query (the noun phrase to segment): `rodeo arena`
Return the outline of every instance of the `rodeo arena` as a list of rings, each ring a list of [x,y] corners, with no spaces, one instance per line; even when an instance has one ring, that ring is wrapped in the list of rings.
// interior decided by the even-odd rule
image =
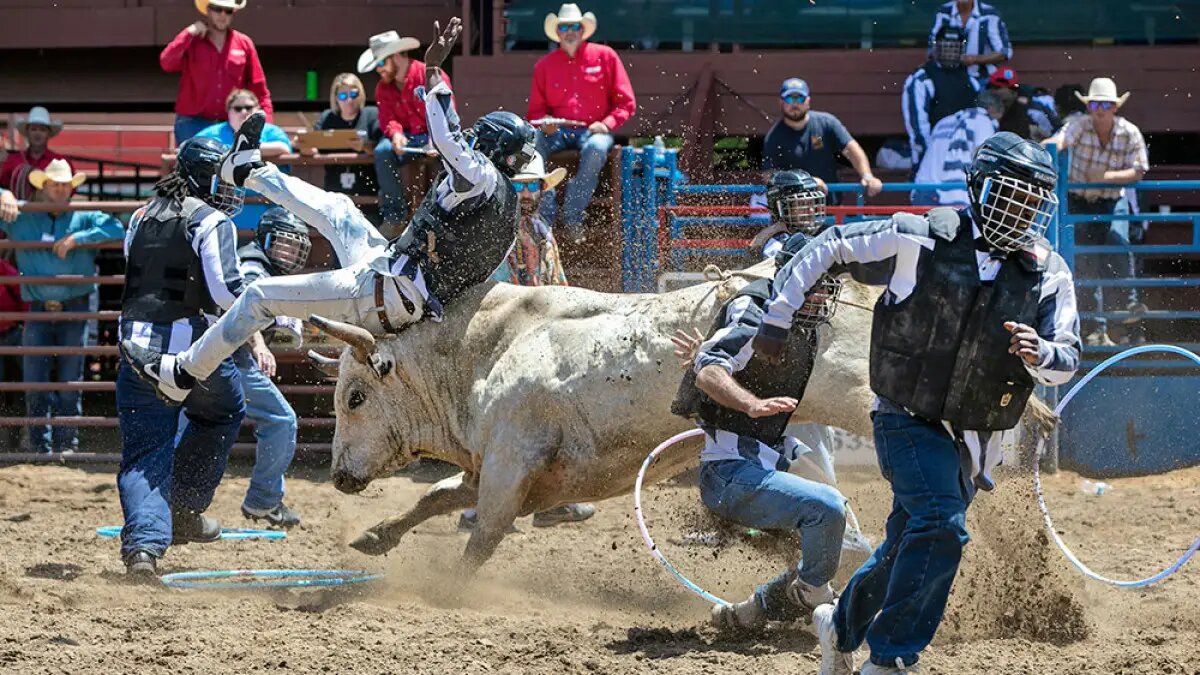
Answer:
[[[0,673],[453,673],[698,675],[702,673],[1200,675],[1200,500],[1200,4],[1192,0],[609,0],[591,5],[548,0],[0,0],[0,612]]]

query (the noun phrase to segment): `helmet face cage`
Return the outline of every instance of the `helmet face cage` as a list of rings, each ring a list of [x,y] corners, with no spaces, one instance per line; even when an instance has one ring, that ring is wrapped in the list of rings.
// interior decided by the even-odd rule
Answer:
[[[838,299],[843,286],[842,280],[825,273],[809,291],[803,304],[794,315],[793,327],[802,330],[812,330],[821,324],[828,323],[832,318],[836,311]]]
[[[311,249],[311,240],[306,234],[284,231],[271,231],[263,239],[263,250],[274,267],[283,274],[291,274],[297,272],[305,266]]]
[[[823,192],[810,190],[803,190],[783,195],[776,199],[774,214],[791,232],[800,232],[811,235],[817,234],[824,228],[826,212],[826,200]]]
[[[949,68],[955,68],[961,65],[964,48],[964,42],[956,36],[952,37],[951,36],[935,38],[933,45],[933,52],[934,58],[942,67]]]
[[[221,180],[215,173],[211,178],[207,194],[200,197],[207,203],[232,218],[242,211],[244,204],[245,190]]]
[[[1058,203],[1056,194],[1052,190],[1008,175],[998,174],[984,176],[981,181],[975,182],[975,204],[983,236],[990,245],[1004,251],[1015,251],[1031,245],[1044,235],[1055,215]]]

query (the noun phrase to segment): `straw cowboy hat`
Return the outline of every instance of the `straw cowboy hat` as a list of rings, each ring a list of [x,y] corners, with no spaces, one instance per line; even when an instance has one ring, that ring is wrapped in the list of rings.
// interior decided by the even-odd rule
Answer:
[[[597,26],[597,21],[595,16],[592,12],[582,13],[578,5],[573,3],[562,4],[558,14],[552,13],[547,14],[544,21],[544,32],[550,40],[557,43],[561,40],[556,29],[561,24],[578,23],[583,24],[583,39],[587,41],[594,33]]]
[[[553,189],[566,177],[566,170],[561,167],[555,169],[547,175],[544,160],[540,153],[536,153],[512,179],[516,181],[522,181],[538,179],[543,181],[545,190]]]
[[[369,47],[360,55],[357,65],[357,71],[361,74],[371,72],[376,66],[377,62],[398,53],[417,49],[421,45],[418,39],[411,37],[400,37],[396,31],[388,31],[372,36],[369,40]]]
[[[207,15],[209,6],[230,9],[235,12],[245,8],[247,0],[194,0],[195,8],[202,14]]]
[[[1081,101],[1086,104],[1094,101],[1115,103],[1118,107],[1122,106],[1131,93],[1127,92],[1119,96],[1117,94],[1117,87],[1111,78],[1094,78],[1090,83],[1087,95],[1083,95],[1075,91],[1075,96]]]
[[[60,133],[63,128],[62,120],[52,119],[47,109],[41,106],[36,106],[31,108],[27,117],[19,117],[14,124],[18,132],[23,136],[28,136],[27,129],[29,125],[40,125],[49,127],[50,131],[48,135],[52,138]]]
[[[72,173],[69,163],[64,159],[53,159],[47,166],[45,170],[37,169],[30,172],[28,179],[31,185],[38,190],[42,190],[46,181],[61,183],[70,183],[74,189],[81,185],[86,179],[86,175],[82,172]]]

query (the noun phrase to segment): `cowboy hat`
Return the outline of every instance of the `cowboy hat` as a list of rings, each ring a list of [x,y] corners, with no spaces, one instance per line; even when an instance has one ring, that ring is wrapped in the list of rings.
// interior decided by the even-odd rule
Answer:
[[[74,189],[86,181],[86,176],[82,171],[72,174],[70,164],[64,159],[53,159],[47,166],[45,170],[37,169],[30,172],[28,179],[31,185],[38,190],[42,190],[46,181],[61,183],[70,183]]]
[[[27,117],[19,117],[14,124],[18,132],[23,136],[28,136],[27,129],[29,125],[40,125],[49,127],[50,131],[48,135],[52,138],[62,132],[63,124],[62,120],[52,119],[47,109],[42,106],[36,106],[31,108]]]
[[[533,156],[519,171],[513,178],[514,181],[532,180],[537,179],[543,181],[545,190],[553,189],[566,177],[566,170],[561,167],[555,169],[548,174],[545,171],[545,163],[541,154],[535,152]]]
[[[544,20],[544,32],[550,40],[556,43],[560,41],[557,29],[560,24],[579,23],[583,24],[583,39],[587,41],[594,33],[597,26],[597,21],[595,16],[592,12],[582,13],[577,4],[567,3],[562,5],[558,13],[548,13]]]
[[[208,9],[210,5],[216,7],[230,9],[236,12],[246,7],[247,0],[194,0],[194,5],[199,12],[204,15],[208,15]]]
[[[1127,92],[1119,96],[1117,94],[1117,88],[1114,81],[1110,78],[1099,77],[1092,80],[1089,86],[1088,92],[1085,96],[1075,91],[1075,96],[1085,104],[1095,101],[1115,103],[1119,108],[1124,103],[1131,93]]]
[[[361,74],[371,72],[376,66],[377,62],[398,53],[414,50],[420,47],[420,41],[412,37],[400,37],[396,31],[388,31],[372,36],[369,40],[369,47],[360,55],[357,65],[357,71]]]

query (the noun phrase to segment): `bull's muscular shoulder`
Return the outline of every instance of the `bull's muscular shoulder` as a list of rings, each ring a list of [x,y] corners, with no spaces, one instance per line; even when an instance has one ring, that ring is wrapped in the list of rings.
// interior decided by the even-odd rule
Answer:
[[[962,222],[959,212],[954,209],[946,207],[938,207],[931,210],[924,215],[919,215],[901,212],[893,215],[892,220],[898,232],[904,234],[909,234],[925,238],[937,238],[946,241],[953,241],[957,235]]]

